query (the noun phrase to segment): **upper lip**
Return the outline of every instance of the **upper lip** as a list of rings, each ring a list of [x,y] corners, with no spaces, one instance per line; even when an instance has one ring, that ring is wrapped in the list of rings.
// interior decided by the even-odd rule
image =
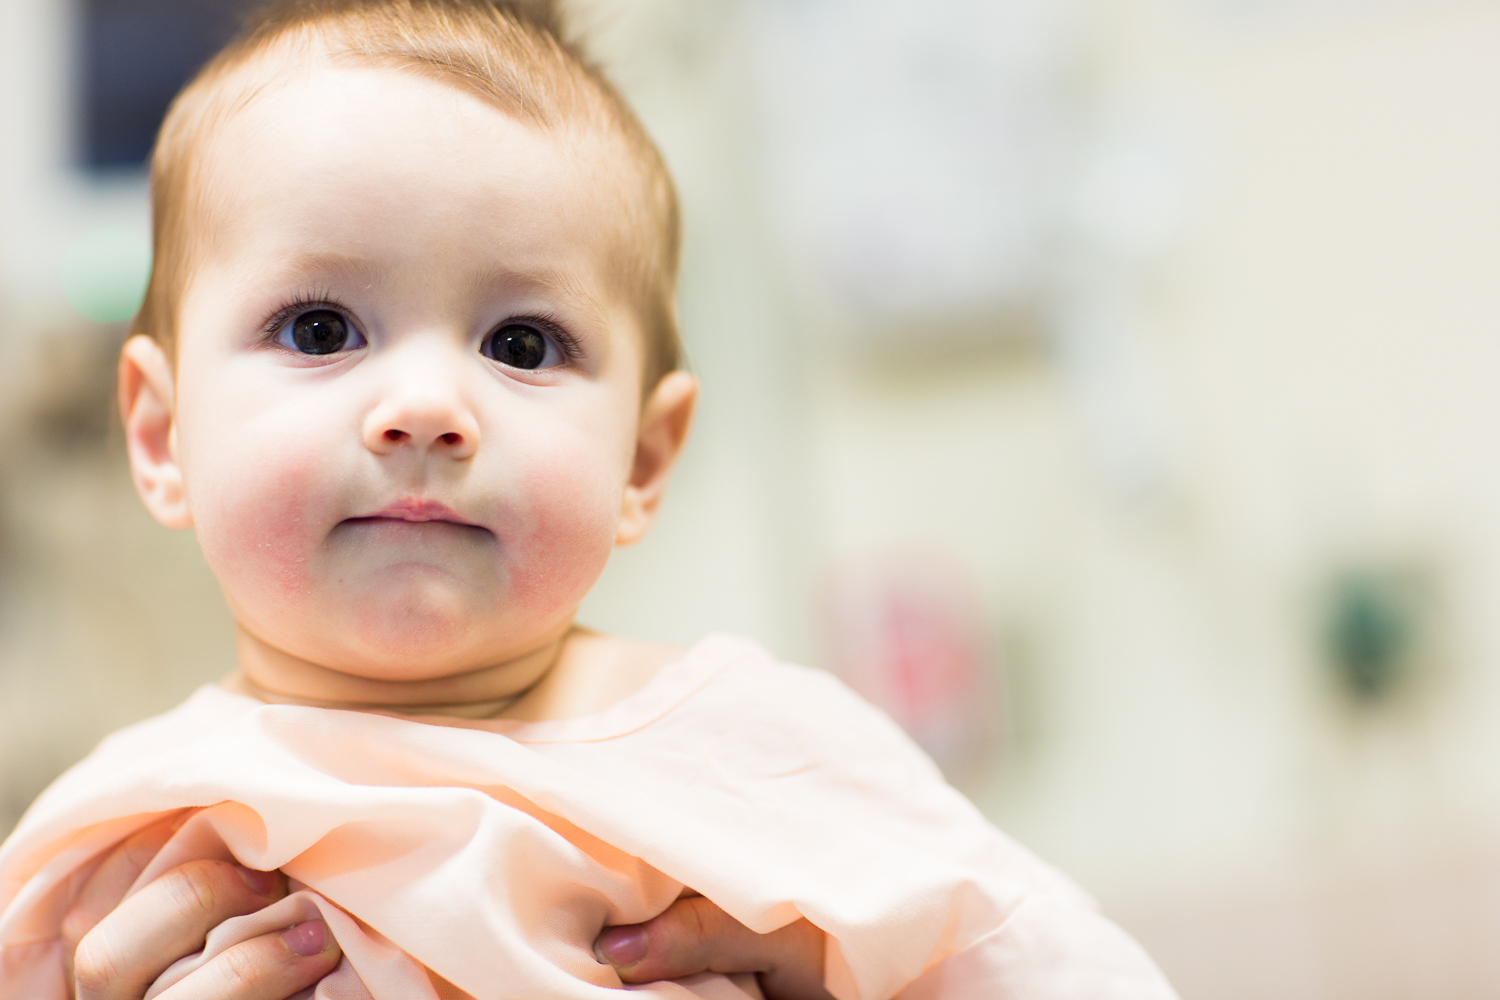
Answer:
[[[418,522],[444,521],[463,525],[478,526],[471,520],[461,515],[445,504],[439,501],[417,497],[397,500],[374,512],[363,516],[368,519],[380,518]]]

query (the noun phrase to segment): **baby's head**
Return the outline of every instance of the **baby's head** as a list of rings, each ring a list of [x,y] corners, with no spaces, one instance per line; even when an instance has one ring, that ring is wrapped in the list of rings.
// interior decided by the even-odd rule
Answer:
[[[227,122],[262,91],[322,69],[388,69],[455,89],[526,125],[601,156],[610,173],[592,177],[603,196],[617,199],[620,283],[629,290],[644,335],[648,385],[679,366],[680,354],[674,298],[681,235],[673,182],[658,151],[614,86],[573,46],[565,42],[558,14],[550,3],[483,0],[292,0],[270,4],[180,93],[163,124],[151,164],[156,268],[132,332],[152,336],[171,354],[178,333],[176,311],[212,223],[213,200],[212,146]],[[318,156],[314,149],[296,155]]]
[[[660,156],[615,90],[562,40],[553,14],[478,0],[310,0],[274,6],[184,89],[167,116],[153,161],[155,263],[147,298],[121,360],[121,395],[136,486],[160,522],[195,529],[239,624],[241,653],[274,681],[323,671],[376,683],[439,684],[529,657],[559,640],[615,545],[638,539],[648,528],[690,419],[696,388],[679,363],[673,296],[679,239],[675,193]]]

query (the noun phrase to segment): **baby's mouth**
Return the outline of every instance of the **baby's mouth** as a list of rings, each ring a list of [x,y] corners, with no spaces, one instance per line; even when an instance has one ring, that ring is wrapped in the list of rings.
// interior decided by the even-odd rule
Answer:
[[[346,519],[346,523],[370,523],[383,521],[394,522],[421,523],[437,522],[475,528],[483,528],[439,501],[422,498],[408,498],[393,502],[372,513]]]
[[[408,498],[339,522],[328,535],[326,571],[343,580],[355,581],[367,596],[393,586],[391,593],[415,594],[438,581],[460,582],[465,588],[494,586],[501,545],[496,533],[441,502],[422,498]]]
[[[436,545],[440,548],[429,553],[434,559],[451,544],[457,544],[464,549],[477,544],[487,551],[497,540],[492,530],[469,519],[442,502],[423,498],[408,498],[396,501],[370,513],[344,519],[335,530],[335,534],[353,541],[360,548],[373,545],[372,553],[392,544],[402,551],[415,544],[420,551],[428,551],[429,546]]]

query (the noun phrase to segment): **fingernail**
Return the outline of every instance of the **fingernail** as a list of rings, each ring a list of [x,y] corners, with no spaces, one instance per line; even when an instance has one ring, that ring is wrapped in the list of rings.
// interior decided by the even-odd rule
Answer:
[[[612,965],[618,968],[633,965],[645,957],[648,949],[648,935],[645,927],[640,925],[608,928],[596,939],[594,949],[596,957],[603,963]]]
[[[240,866],[239,871],[241,876],[249,887],[258,894],[264,896],[270,895],[278,885],[278,876],[276,871],[262,871]]]
[[[282,941],[293,954],[305,957],[316,955],[324,951],[330,941],[326,925],[322,920],[314,919],[289,928],[281,934]]]

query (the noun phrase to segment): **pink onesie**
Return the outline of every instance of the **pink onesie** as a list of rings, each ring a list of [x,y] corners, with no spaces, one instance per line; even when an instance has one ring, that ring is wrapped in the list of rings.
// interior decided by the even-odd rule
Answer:
[[[172,712],[119,731],[42,794],[0,850],[0,1000],[65,1000],[60,928],[71,901],[108,848],[163,815],[196,809],[137,884],[190,859],[216,857],[286,872],[298,891],[262,912],[227,921],[210,936],[204,954],[179,962],[153,986],[153,997],[205,959],[242,940],[322,913],[345,952],[344,962],[315,991],[319,1000],[609,1000],[622,985],[611,967],[596,962],[590,945],[603,925],[644,922],[692,887],[752,929],[765,933],[803,916],[828,933],[827,984],[838,1000],[961,998],[1048,1000],[1173,1000],[1172,990],[1136,943],[1097,913],[1087,896],[987,823],[890,721],[824,673],[778,663],[748,640],[712,635],[632,696],[596,716],[538,723],[420,718],[271,705],[206,686]],[[707,975],[629,988],[657,997],[739,998],[759,995],[752,978]]]

